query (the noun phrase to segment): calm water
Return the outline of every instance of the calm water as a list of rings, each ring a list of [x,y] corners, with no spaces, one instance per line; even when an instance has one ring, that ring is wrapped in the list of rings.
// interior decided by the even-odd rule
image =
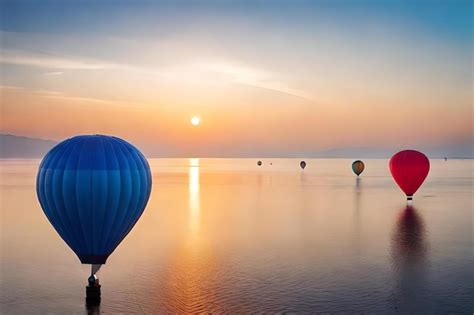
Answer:
[[[405,198],[389,175],[386,160],[366,160],[366,170],[358,181],[350,170],[351,160],[336,159],[332,160],[308,159],[304,173],[299,168],[299,159],[263,159],[264,166],[257,168],[255,159],[151,159],[154,185],[148,206],[139,222],[99,272],[103,298],[100,308],[86,310],[84,298],[89,266],[83,265],[53,230],[39,206],[35,191],[35,178],[39,160],[0,160],[1,224],[1,314],[167,313],[223,312],[232,313],[263,312],[465,313],[470,314],[474,311],[473,228],[473,165],[471,160],[432,160],[430,176],[415,196],[413,208],[406,208]]]

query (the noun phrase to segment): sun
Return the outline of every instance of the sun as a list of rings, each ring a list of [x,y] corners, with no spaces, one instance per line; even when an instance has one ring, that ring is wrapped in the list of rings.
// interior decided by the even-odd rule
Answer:
[[[191,119],[191,124],[195,126],[198,126],[199,125],[201,121],[200,117],[196,116],[193,116]]]

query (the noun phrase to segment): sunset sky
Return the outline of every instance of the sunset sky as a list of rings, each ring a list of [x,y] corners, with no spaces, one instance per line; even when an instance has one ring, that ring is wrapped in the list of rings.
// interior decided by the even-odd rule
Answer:
[[[99,133],[116,135],[132,142],[152,156],[203,156],[300,155],[332,148],[361,147],[388,147],[471,146],[473,141],[472,119],[472,5],[470,1],[179,1],[172,2],[124,1],[7,1],[1,0],[1,132],[25,136],[59,140],[78,134]],[[201,117],[200,125],[190,124],[193,116]]]

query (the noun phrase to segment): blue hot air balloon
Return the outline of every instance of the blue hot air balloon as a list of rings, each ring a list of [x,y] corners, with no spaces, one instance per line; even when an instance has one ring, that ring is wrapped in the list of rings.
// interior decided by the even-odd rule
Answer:
[[[152,184],[151,172],[147,161],[140,151],[126,141],[113,136],[97,135],[81,135],[66,140],[53,147],[42,160],[38,171],[36,188],[39,201],[46,216],[61,237],[77,255],[82,263],[97,265],[105,264],[108,257],[131,230],[140,217],[144,210],[150,195]]]

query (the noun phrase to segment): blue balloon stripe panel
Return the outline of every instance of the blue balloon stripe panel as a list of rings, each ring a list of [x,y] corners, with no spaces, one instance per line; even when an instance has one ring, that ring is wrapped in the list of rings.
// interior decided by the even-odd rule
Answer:
[[[58,225],[58,232],[63,238],[68,245],[71,245],[73,241],[67,232],[67,225],[68,227],[67,217],[61,216],[57,209],[54,198],[53,191],[53,181],[55,173],[55,169],[46,168],[42,175],[43,180],[46,184],[42,187],[43,203],[52,210],[49,213],[49,218],[52,223]],[[47,168],[50,164],[57,164],[59,160],[63,157],[64,153],[71,149],[71,145],[68,141],[68,143],[64,143],[61,147],[61,154],[49,155],[49,156],[45,164]]]
[[[129,181],[126,183],[130,183],[130,198],[120,205],[124,207],[131,209],[131,210],[127,212],[123,212],[123,215],[117,217],[117,223],[115,226],[114,232],[121,235],[126,235],[126,230],[129,225],[134,223],[138,218],[135,219],[136,215],[132,209],[139,209],[137,202],[137,197],[140,190],[139,182],[137,177],[141,176],[136,171],[132,171],[128,174]],[[133,153],[129,151],[127,145],[117,140],[117,142],[121,144],[118,148],[126,159],[123,159],[121,162],[127,165],[131,170],[138,169],[135,161],[135,157]],[[107,245],[115,249],[120,240],[109,239],[109,241]]]
[[[81,146],[74,146],[70,145],[67,150],[64,151],[62,158],[58,160],[58,164],[60,168],[54,170],[54,176],[55,180],[53,180],[52,187],[62,187],[62,189],[52,190],[56,201],[55,206],[56,209],[64,209],[65,214],[64,216],[67,227],[65,233],[68,234],[64,236],[71,240],[72,240],[76,243],[79,239],[82,243],[84,238],[81,229],[74,224],[77,220],[77,210],[71,211],[68,198],[66,198],[65,190],[70,188],[63,184],[66,183],[70,180],[69,176],[71,175],[75,176],[75,174],[70,174],[70,172],[65,172],[61,171],[61,168],[68,163],[71,157],[73,152],[78,150]]]
[[[129,153],[133,156],[133,160],[129,160],[130,163],[136,163],[133,165],[140,169],[140,172],[136,174],[132,174],[133,182],[137,192],[136,198],[132,198],[133,206],[129,208],[133,209],[140,209],[145,207],[149,196],[151,192],[151,172],[143,171],[149,169],[148,164],[146,160],[142,154],[138,151],[132,149],[134,148],[127,143],[125,143]],[[125,224],[121,224],[117,225],[123,228],[119,232],[120,234],[127,235],[139,219],[139,213],[129,212],[128,216],[124,218],[124,222],[128,222]],[[117,240],[113,246],[111,247],[115,248],[121,242]],[[146,187],[146,189],[142,188]]]
[[[91,195],[90,197],[92,202],[93,208],[91,208],[93,218],[92,223],[93,238],[92,245],[92,252],[99,252],[102,248],[100,247],[103,223],[107,205],[106,203],[107,199],[108,183],[107,177],[108,173],[106,162],[105,153],[102,139],[98,137],[97,151],[94,155],[95,160],[94,165],[98,165],[96,170],[95,166],[91,173]]]
[[[120,171],[107,171],[107,193],[105,194],[106,198],[106,204],[104,207],[104,215],[102,223],[102,228],[100,233],[101,237],[100,242],[100,248],[105,248],[112,231],[114,219],[117,214],[119,210],[119,203],[120,199],[114,196],[120,196],[121,192],[121,178]]]
[[[145,207],[149,197],[151,190],[151,172],[146,172],[145,170],[149,169],[147,161],[141,153],[133,148],[130,144],[126,143],[126,146],[132,156],[136,166],[139,171],[134,178],[138,181],[137,190],[138,193],[137,198],[137,203],[135,207],[132,207],[132,209],[140,209]],[[130,217],[126,222],[129,222],[123,226],[122,234],[128,234],[138,220],[139,216],[136,210],[135,210],[135,214],[131,212]],[[123,140],[119,140],[123,142]],[[117,246],[118,244],[114,245]]]
[[[131,230],[143,212],[151,192],[152,179],[148,163],[143,155],[134,147],[125,141],[115,137],[96,135],[91,136],[79,136],[63,141],[48,152],[40,165],[37,178],[37,192],[40,203],[47,217],[58,233],[80,258],[83,263],[105,263],[107,258]]]
[[[100,247],[107,247],[108,240],[111,234],[116,235],[112,232],[115,222],[115,218],[119,212],[119,206],[121,199],[126,197],[128,193],[127,189],[123,185],[127,183],[122,182],[121,174],[125,172],[126,168],[121,168],[119,162],[119,153],[115,146],[116,140],[112,138],[112,141],[104,141],[103,144],[105,152],[111,152],[112,154],[106,155],[106,166],[109,170],[107,176],[108,181],[107,184],[108,188],[107,195],[107,208],[108,210],[106,218],[104,218],[101,241]],[[117,196],[122,196],[118,198]]]
[[[62,191],[64,198],[65,204],[64,211],[69,214],[71,219],[71,223],[70,230],[74,232],[75,247],[84,251],[87,247],[86,238],[82,226],[81,217],[79,213],[76,191],[77,172],[68,170],[65,170],[63,178]]]

